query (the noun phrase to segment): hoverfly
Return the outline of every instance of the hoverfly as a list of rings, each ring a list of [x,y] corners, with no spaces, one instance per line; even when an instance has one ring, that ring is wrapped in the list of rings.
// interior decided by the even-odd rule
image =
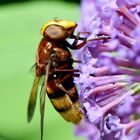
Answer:
[[[28,122],[30,122],[33,116],[36,104],[37,92],[38,92],[39,82],[44,75],[45,79],[40,92],[40,103],[41,125],[41,140],[43,139],[43,128],[44,118],[45,102],[46,92],[55,109],[66,121],[71,122],[75,124],[77,124],[81,121],[84,116],[81,110],[80,109],[80,105],[78,101],[78,95],[76,87],[74,83],[74,79],[73,78],[74,72],[79,70],[74,70],[72,65],[74,61],[72,58],[71,54],[69,49],[74,50],[82,48],[87,42],[88,42],[86,38],[82,37],[79,37],[79,32],[77,36],[74,35],[74,31],[77,25],[76,23],[71,21],[54,19],[55,20],[50,20],[43,26],[41,30],[41,35],[42,33],[43,37],[38,47],[36,55],[35,72],[35,76],[30,96],[28,106],[27,116],[28,118]],[[73,44],[71,44],[66,40],[67,38],[74,39],[74,40]],[[102,38],[92,39],[93,40],[105,39],[105,37]],[[83,41],[79,44],[77,44],[79,40]]]

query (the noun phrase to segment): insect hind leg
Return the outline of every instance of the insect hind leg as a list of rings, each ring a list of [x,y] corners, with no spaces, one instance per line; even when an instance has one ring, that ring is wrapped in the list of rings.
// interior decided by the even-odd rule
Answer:
[[[72,76],[72,74],[70,73],[66,75],[61,79],[62,80],[56,81],[56,83],[57,87],[63,91],[64,92],[68,94],[72,94],[67,90],[66,90],[64,86],[61,84],[64,82]]]
[[[57,87],[61,89],[63,91],[68,94],[70,94],[69,91],[66,90],[62,84],[57,84]]]
[[[69,81],[70,77],[71,79],[73,75],[74,74],[70,73],[66,75],[61,79],[62,80],[56,81],[56,83],[57,87],[69,96],[72,100],[73,101],[77,101],[78,97],[77,91],[74,83],[72,83],[74,82],[70,80],[72,82],[70,83],[69,84],[64,82],[67,82],[68,79]]]

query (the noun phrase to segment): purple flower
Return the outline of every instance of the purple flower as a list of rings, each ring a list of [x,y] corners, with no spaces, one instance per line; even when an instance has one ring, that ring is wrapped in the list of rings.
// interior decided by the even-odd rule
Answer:
[[[109,114],[107,117],[106,122],[105,120],[106,126],[106,130],[107,132],[107,128],[109,133],[113,132],[115,134],[114,137],[116,138],[120,138],[122,140],[128,139],[132,140],[136,140],[139,139],[140,131],[139,125],[140,123],[140,119],[125,123],[121,123],[121,121],[119,117],[115,116]],[[133,132],[130,132],[131,131]]]
[[[80,76],[74,79],[77,86],[79,84],[79,94],[81,103],[85,109],[85,120],[78,126],[76,126],[76,133],[79,136],[83,136],[90,140],[134,140],[140,139],[140,130],[138,126],[140,122],[139,116],[140,114],[140,49],[140,0],[103,0],[82,0],[81,5],[81,16],[82,14],[80,25],[78,29],[82,32],[88,32],[90,33],[87,37],[89,40],[96,37],[106,35],[110,36],[110,39],[102,40],[91,41],[86,44],[84,48],[80,50],[77,54],[77,58],[83,62],[77,66],[81,71]]]
[[[85,121],[81,122],[81,124],[77,127],[75,127],[75,135],[80,136],[86,137],[86,138],[90,140],[97,139],[95,140],[100,140],[100,132],[94,124],[89,124],[88,122]]]

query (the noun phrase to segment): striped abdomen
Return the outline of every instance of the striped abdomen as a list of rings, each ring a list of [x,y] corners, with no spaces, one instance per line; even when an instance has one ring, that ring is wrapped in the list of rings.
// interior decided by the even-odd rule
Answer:
[[[49,59],[51,58],[50,66],[49,70],[49,74],[48,79],[45,86],[47,94],[51,101],[54,107],[62,116],[65,120],[75,123],[77,123],[82,119],[83,115],[79,108],[80,108],[80,106],[78,102],[78,95],[77,90],[73,81],[73,76],[72,72],[64,72],[60,71],[58,72],[54,72],[55,69],[73,69],[72,65],[72,61],[71,54],[66,45],[64,42],[57,42],[55,43],[49,42],[44,38],[43,38],[38,48],[37,53],[36,64],[37,62],[36,69],[36,75],[39,77],[43,76],[41,75],[46,75],[45,70],[46,67]],[[58,87],[59,82],[62,85],[66,91],[66,92]]]
[[[49,77],[48,82],[46,88],[49,97],[54,107],[62,116],[66,121],[69,121],[73,123],[79,123],[80,121],[83,117],[83,115],[79,108],[80,108],[80,106],[78,102],[78,95],[77,90],[74,83],[73,82],[73,78],[71,74],[67,72],[62,72],[64,73],[58,72],[60,73],[55,73],[50,76]],[[58,82],[66,76],[68,76],[68,78],[62,83],[63,87],[67,90],[68,93],[67,93],[62,90],[57,86]]]

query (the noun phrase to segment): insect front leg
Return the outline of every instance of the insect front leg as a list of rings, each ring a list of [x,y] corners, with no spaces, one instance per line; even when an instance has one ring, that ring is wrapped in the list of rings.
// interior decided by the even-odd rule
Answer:
[[[73,48],[72,46],[71,49],[79,49],[83,47],[87,42],[87,38],[85,37],[80,37],[80,34],[84,32],[78,32],[77,35],[72,35],[71,38],[75,40],[74,41],[72,44]],[[79,44],[78,43],[79,40],[82,40],[83,42]],[[78,44],[78,45],[77,46],[77,44]]]
[[[71,38],[74,39],[75,39],[72,45],[75,46],[76,46],[79,40],[87,41],[86,40],[86,38],[84,37],[80,37],[80,34],[84,32],[78,32],[77,35],[72,35]]]
[[[69,46],[70,49],[74,50],[82,48],[87,42],[99,40],[103,40],[103,41],[112,38],[110,36],[106,35],[97,35],[97,37],[93,38],[87,40],[87,37],[80,37],[80,34],[83,33],[90,34],[87,32],[78,32],[78,34],[77,35],[73,35],[69,38],[74,39],[75,39],[73,43],[70,45]],[[83,41],[79,44],[78,43],[79,40]]]

